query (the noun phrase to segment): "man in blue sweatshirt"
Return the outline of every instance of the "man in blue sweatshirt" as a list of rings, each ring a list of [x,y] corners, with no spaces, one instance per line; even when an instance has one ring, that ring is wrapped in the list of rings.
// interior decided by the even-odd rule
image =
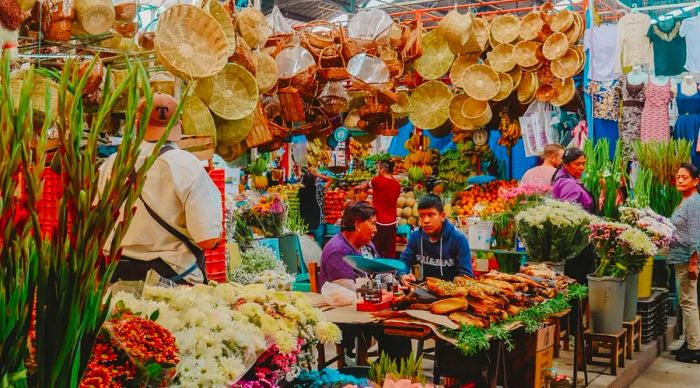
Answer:
[[[426,195],[419,201],[418,210],[421,228],[410,235],[406,248],[400,256],[400,260],[406,264],[406,268],[410,271],[413,265],[421,264],[421,275],[424,279],[428,277],[433,277],[451,281],[456,275],[466,275],[473,278],[471,254],[467,237],[453,226],[447,219],[443,204],[440,198],[434,195]],[[401,282],[405,285],[409,282],[416,282],[415,276],[410,273],[401,275]]]

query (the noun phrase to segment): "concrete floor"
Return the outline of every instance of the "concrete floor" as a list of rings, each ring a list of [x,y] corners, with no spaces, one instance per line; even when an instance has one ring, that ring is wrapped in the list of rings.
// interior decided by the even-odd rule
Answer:
[[[647,388],[652,387],[656,388],[667,387],[691,387],[700,385],[700,365],[696,364],[688,364],[675,361],[673,356],[666,350],[652,364],[630,387],[633,388]],[[682,340],[680,340],[670,346],[670,348],[675,349],[681,345]]]

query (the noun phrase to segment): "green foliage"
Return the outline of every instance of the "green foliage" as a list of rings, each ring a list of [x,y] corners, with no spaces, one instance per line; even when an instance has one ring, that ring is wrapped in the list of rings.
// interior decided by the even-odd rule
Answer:
[[[412,351],[408,358],[402,359],[398,362],[383,352],[378,359],[370,364],[369,376],[369,380],[378,384],[381,386],[387,378],[395,380],[407,379],[414,383],[425,384],[425,378],[422,371],[422,356],[417,358]]]
[[[674,186],[675,176],[682,162],[688,162],[692,147],[692,143],[684,139],[674,139],[664,142],[652,142],[646,143],[636,142],[632,145],[644,173],[639,175],[634,189],[638,192],[636,198],[645,203],[656,212],[666,217],[670,217],[673,211],[681,201],[681,196]]]
[[[601,215],[608,218],[616,218],[619,214],[618,210],[617,198],[620,187],[627,179],[625,166],[627,162],[623,157],[620,141],[616,145],[614,157],[612,161],[609,160],[610,145],[608,139],[599,139],[595,145],[589,140],[585,143],[584,150],[586,157],[586,166],[582,181],[592,195],[594,200],[594,204],[599,204],[602,196],[602,202]],[[605,182],[601,186],[601,180]]]

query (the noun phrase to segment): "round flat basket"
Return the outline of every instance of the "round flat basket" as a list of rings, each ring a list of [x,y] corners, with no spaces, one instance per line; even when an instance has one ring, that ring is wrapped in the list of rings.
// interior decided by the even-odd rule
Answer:
[[[398,102],[391,105],[390,108],[393,115],[397,118],[404,117],[408,115],[413,109],[413,108],[409,94],[405,92],[398,92]]]
[[[208,12],[219,24],[224,32],[228,45],[228,56],[232,56],[235,52],[236,48],[236,32],[231,19],[221,4],[217,1],[209,1],[207,4]]]
[[[500,89],[497,95],[492,99],[495,101],[502,101],[509,97],[514,87],[513,78],[507,73],[499,73],[500,85]]]
[[[95,35],[107,32],[112,26],[116,20],[114,6],[111,0],[76,0],[74,4],[76,12],[77,20],[84,31],[89,34]]]
[[[583,69],[585,65],[586,59],[586,57],[584,49],[582,45],[575,45],[571,47],[577,51],[579,60],[577,71],[574,73],[576,74],[580,73]]]
[[[432,129],[436,128],[445,122],[449,116],[449,105],[452,98],[452,94],[449,88],[445,83],[438,81],[428,81],[417,87],[412,93],[410,99],[413,109],[409,115],[409,118],[416,127],[424,129]]]
[[[448,72],[455,58],[454,54],[450,50],[446,40],[442,39],[436,31],[432,31],[423,35],[422,39],[423,55],[414,61],[413,67],[424,79],[433,80],[441,77]]]
[[[569,44],[565,34],[560,32],[556,32],[549,36],[542,47],[542,52],[545,58],[551,61],[557,59],[561,58],[566,52],[568,48]]]
[[[556,93],[554,87],[550,84],[542,84],[544,85],[539,85],[535,96],[538,101],[544,102],[548,102],[552,100]]]
[[[494,41],[498,43],[511,43],[518,39],[520,32],[520,19],[516,16],[512,14],[507,14],[496,17],[491,23],[490,30],[490,34]]]
[[[477,53],[481,53],[487,46],[489,39],[489,25],[487,21],[482,18],[477,17],[472,19],[471,24],[471,30],[464,44],[458,44],[454,41],[448,41],[448,45],[451,51],[456,54]]]
[[[479,54],[460,54],[454,62],[450,70],[450,77],[452,84],[458,87],[463,89],[465,84],[465,76],[467,71],[469,67],[479,62]]]
[[[258,100],[258,87],[256,79],[247,70],[241,66],[236,64],[230,63],[219,73],[214,76],[197,81],[195,85],[195,92],[200,99],[207,104],[214,113],[221,118],[227,120],[238,120],[250,115],[256,107]]]
[[[523,104],[527,103],[533,99],[537,88],[537,78],[533,73],[529,72],[523,72],[520,84],[517,91],[518,100]]]
[[[567,9],[563,9],[554,16],[551,21],[550,26],[553,32],[562,32],[566,31],[569,27],[573,25],[574,21],[574,17],[572,13]]]
[[[578,13],[573,13],[573,22],[567,30],[563,31],[565,34],[569,43],[573,44],[579,41],[583,34],[584,30],[584,24],[582,18]]]
[[[471,130],[475,129],[474,122],[464,115],[462,107],[467,100],[472,100],[469,96],[463,93],[461,93],[454,96],[451,101],[449,107],[449,118],[452,124],[458,128],[466,130]]]
[[[512,88],[514,89],[518,87],[519,86],[522,75],[522,69],[519,67],[521,66],[517,66],[507,73],[511,77],[513,84]]]
[[[481,127],[487,124],[491,121],[492,117],[492,111],[488,102],[489,101],[480,101],[469,98],[462,103],[462,115],[471,121],[474,127]]]
[[[182,112],[182,133],[185,135],[193,135],[210,136],[216,139],[217,132],[215,123],[212,115],[205,103],[200,100],[195,94],[191,94],[186,99],[183,105]]]
[[[539,34],[542,29],[544,22],[540,16],[540,12],[531,12],[523,17],[520,22],[519,29],[520,38],[524,40],[535,40]]]
[[[513,52],[513,57],[515,61],[519,66],[524,67],[529,67],[537,65],[539,61],[537,53],[541,48],[541,44],[537,42],[533,41],[522,41],[517,43],[514,47]]]
[[[271,90],[276,86],[278,79],[278,69],[275,60],[268,54],[263,51],[257,51],[252,53],[252,57],[256,63],[256,73],[255,75],[260,93],[265,93]]]
[[[449,45],[455,45],[457,48],[467,43],[471,32],[472,18],[471,13],[461,14],[456,10],[451,10],[440,21],[436,29],[438,35],[448,42]]]
[[[559,78],[566,78],[573,77],[577,73],[579,69],[580,59],[578,51],[572,48],[567,50],[566,54],[559,59],[552,61],[550,64],[551,73],[555,76]]]
[[[513,57],[513,45],[506,43],[502,43],[504,44],[500,44],[487,53],[487,57],[490,65],[494,70],[500,73],[507,72],[513,69],[516,65],[515,61]]]
[[[465,92],[471,97],[477,100],[484,101],[488,101],[497,95],[500,89],[500,79],[497,72],[487,65],[476,64],[471,66],[467,71],[465,77]]]
[[[243,141],[251,131],[253,126],[253,119],[252,114],[241,119],[235,120],[227,120],[217,117],[213,117],[216,125],[217,139],[217,144],[233,145]]]
[[[248,45],[254,48],[259,47],[265,43],[272,34],[272,30],[269,26],[267,19],[261,11],[251,7],[247,7],[239,12],[236,17],[236,23],[239,32]]]
[[[551,104],[558,107],[564,105],[568,103],[572,100],[574,96],[576,91],[574,82],[572,78],[566,78],[568,79],[560,80],[554,83],[555,94],[554,98],[550,102]]]
[[[222,70],[228,59],[228,43],[223,30],[214,18],[199,8],[188,5],[176,5],[169,8],[160,15],[155,37],[154,48],[159,60],[169,72],[183,79],[198,79],[212,76]]]

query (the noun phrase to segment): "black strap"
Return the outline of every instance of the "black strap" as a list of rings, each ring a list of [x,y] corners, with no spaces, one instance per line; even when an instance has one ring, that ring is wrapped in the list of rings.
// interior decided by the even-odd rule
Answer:
[[[188,237],[167,222],[152,209],[140,194],[139,198],[152,218],[167,231],[187,246],[189,250],[193,253],[196,259],[196,266],[194,265],[189,268],[184,272],[171,279],[172,281],[176,282],[182,279],[194,271],[198,266],[200,269],[204,279],[204,284],[208,283],[206,272],[204,251],[200,248]],[[159,157],[175,148],[169,145],[164,145],[160,150]],[[136,172],[135,169],[132,173],[132,182],[135,178]]]

